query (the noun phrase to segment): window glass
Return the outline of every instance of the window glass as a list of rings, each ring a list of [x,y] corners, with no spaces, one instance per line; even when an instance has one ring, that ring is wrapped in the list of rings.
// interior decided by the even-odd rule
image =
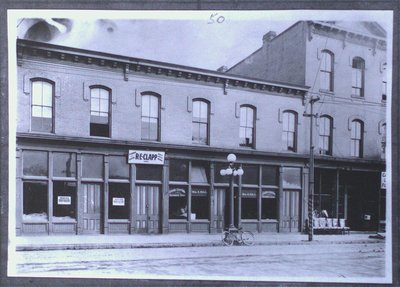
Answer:
[[[142,139],[147,140],[158,140],[159,138],[158,132],[159,120],[159,99],[157,96],[149,95],[142,95],[142,105],[141,128],[141,135]]]
[[[225,169],[228,167],[228,163],[215,163],[214,168],[214,179],[215,183],[229,183],[229,179],[231,177],[226,175],[224,176],[220,175],[220,170]]]
[[[46,182],[23,182],[23,221],[42,221],[48,219],[48,186]]]
[[[129,183],[109,183],[109,219],[129,219],[130,201],[130,187]]]
[[[48,174],[48,153],[43,151],[29,151],[25,150],[24,152],[23,150],[23,173],[24,175],[33,176],[47,176]]]
[[[101,155],[93,155],[86,154],[82,155],[82,177],[87,178],[97,178],[99,179],[103,178],[103,156]]]
[[[114,179],[129,179],[129,163],[128,165],[126,156],[109,156],[109,178]]]
[[[170,187],[169,196],[169,219],[187,219],[187,191],[186,187],[172,187],[174,186]]]
[[[259,167],[255,165],[244,165],[242,166],[244,173],[242,176],[242,183],[245,184],[259,184]]]
[[[109,120],[109,101],[110,93],[108,90],[101,88],[91,88],[91,109],[90,113],[91,117],[90,118],[90,135],[93,136],[110,137]]]
[[[74,153],[60,153],[57,152],[53,153],[53,175],[57,177],[76,177],[76,154]]]
[[[201,219],[209,219],[209,203],[208,188],[206,187],[192,187],[192,194],[191,201],[192,199],[191,212],[191,218],[192,220]]]
[[[276,191],[264,191],[266,190],[262,191],[261,214],[261,219],[277,219],[277,206]]]
[[[187,182],[188,180],[188,162],[185,160],[171,159],[170,162],[170,181],[178,181]]]
[[[278,167],[272,166],[262,166],[262,184],[265,185],[271,185],[278,186],[279,184],[279,171]]]
[[[254,113],[255,113],[253,108],[246,106],[241,106],[240,109],[240,126],[239,131],[240,145],[249,146],[253,146],[254,138]]]
[[[361,121],[357,120],[353,120],[351,126],[351,156],[360,157],[362,157],[362,150],[363,130],[363,124]]]
[[[333,91],[333,82],[332,84],[333,76],[333,54],[332,54],[328,51],[322,51],[321,55],[320,74],[320,88],[324,90]]]
[[[209,182],[208,173],[209,175],[208,168],[204,165],[202,165],[198,163],[193,163],[192,165],[190,178],[192,183],[209,183]]]
[[[257,190],[251,190],[243,189],[242,192],[241,209],[242,219],[257,219],[257,212],[258,208],[257,199]]]
[[[283,146],[285,150],[294,151],[296,151],[296,134],[297,128],[296,130],[297,117],[295,113],[293,112],[288,111],[283,113],[282,118],[283,129],[282,136]]]
[[[364,89],[364,76],[365,62],[362,58],[358,57],[354,57],[352,63],[352,95],[363,97]]]
[[[148,180],[161,181],[162,179],[162,166],[160,165],[136,165],[136,179],[139,180]]]
[[[322,116],[321,118],[320,116],[319,127],[319,150],[321,154],[331,155],[331,141],[332,123],[330,118],[326,116]]]
[[[53,84],[46,81],[36,80],[32,82],[32,95],[31,118],[31,127],[32,131],[48,132],[52,132],[53,128]]]
[[[208,123],[209,119],[208,114],[209,114],[208,109],[208,104],[205,102],[200,100],[197,100],[193,101],[193,106],[192,129],[192,141],[196,143],[207,144],[208,140],[207,136],[208,134]]]
[[[57,220],[61,220],[76,219],[76,199],[77,195],[76,188],[76,182],[54,181],[53,184],[53,215]]]
[[[283,168],[283,188],[301,188],[301,169],[299,168]]]

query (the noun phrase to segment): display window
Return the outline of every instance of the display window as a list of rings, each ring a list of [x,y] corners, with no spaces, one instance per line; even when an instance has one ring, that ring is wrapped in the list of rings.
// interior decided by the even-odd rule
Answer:
[[[102,179],[103,177],[103,169],[104,171],[103,164],[103,155],[85,154],[83,155],[82,156],[82,177],[85,178],[93,178]]]
[[[136,165],[136,179],[139,180],[159,181],[163,180],[162,179],[162,170],[164,168],[160,165],[148,165],[142,164],[144,165]]]
[[[206,187],[192,187],[191,198],[191,218],[192,220],[201,219],[209,219],[209,199],[208,188]]]
[[[180,187],[171,187],[169,193],[169,219],[184,219],[186,220],[188,215],[187,204],[187,192],[186,188]]]
[[[57,152],[53,153],[53,176],[56,177],[71,177],[75,178],[76,176],[76,154],[74,153],[62,153]]]
[[[112,179],[129,179],[129,165],[125,156],[109,156],[109,178]]]
[[[277,206],[276,191],[262,191],[261,200],[261,219],[265,220],[272,219],[277,219],[278,209],[277,211]]]
[[[32,151],[26,150],[24,151],[23,152],[23,174],[26,176],[47,176],[48,174],[48,152],[42,151]]]
[[[108,202],[109,212],[108,219],[129,219],[130,213],[130,187],[129,183],[109,183],[109,198]]]
[[[60,221],[67,221],[76,219],[76,211],[77,193],[76,182],[57,181],[53,181],[53,219]]]
[[[37,221],[48,221],[48,186],[47,182],[23,182],[23,220],[32,222]]]
[[[243,191],[242,189],[241,210],[241,218],[244,219],[252,219],[256,220],[258,219],[257,212],[258,208],[257,199],[257,190],[252,190],[244,189]]]

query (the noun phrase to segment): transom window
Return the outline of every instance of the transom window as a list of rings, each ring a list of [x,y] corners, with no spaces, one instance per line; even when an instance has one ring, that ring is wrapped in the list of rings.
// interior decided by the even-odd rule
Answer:
[[[202,100],[193,100],[193,105],[192,128],[192,139],[193,143],[204,144],[208,144],[209,124],[209,105],[206,101]]]
[[[321,53],[320,75],[320,88],[324,90],[331,91],[333,91],[333,63],[334,57],[333,53],[327,50],[323,50]]]
[[[141,132],[141,138],[144,140],[150,140],[159,141],[159,97],[155,95],[150,95],[146,94],[142,96],[142,101]]]
[[[332,119],[328,116],[321,116],[319,120],[319,148],[320,154],[331,155],[332,155]]]
[[[90,122],[90,135],[93,136],[110,137],[110,111],[109,107],[110,95],[110,90],[102,87],[92,87],[90,91],[91,99]]]
[[[362,157],[363,155],[363,141],[364,123],[360,120],[353,120],[351,124],[351,156],[358,157]]]
[[[49,81],[45,80],[32,80],[32,92],[31,115],[31,131],[48,132],[53,132],[53,102],[54,88],[54,84]]]
[[[296,113],[292,111],[284,111],[282,117],[282,121],[283,125],[282,136],[283,146],[284,150],[293,151],[294,153],[297,149],[297,113]]]
[[[364,96],[364,80],[365,66],[365,62],[362,58],[358,57],[354,57],[352,63],[352,94],[353,96],[362,97]]]
[[[254,147],[254,139],[255,117],[255,108],[254,108],[250,106],[241,106],[240,109],[240,129],[239,133],[240,137],[240,144],[241,146],[245,146]]]

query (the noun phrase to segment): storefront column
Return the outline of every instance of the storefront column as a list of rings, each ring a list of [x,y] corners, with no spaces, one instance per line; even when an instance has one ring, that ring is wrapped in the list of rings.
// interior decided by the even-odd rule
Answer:
[[[53,154],[52,152],[48,152],[48,218],[49,223],[48,228],[48,233],[51,234],[53,233],[53,223],[52,225],[53,217],[53,180],[52,182],[53,174]]]
[[[108,197],[109,191],[108,181],[109,175],[109,161],[108,156],[104,156],[104,167],[103,165],[104,171],[104,234],[108,234],[109,232],[109,227],[108,229],[109,223],[108,225],[109,211],[109,195]]]
[[[234,207],[237,211],[237,220],[238,224],[237,227],[241,227],[241,209],[242,203],[241,205],[242,197],[242,176],[238,176],[237,193],[237,205]],[[235,194],[235,182],[234,178],[235,178],[232,174],[233,180],[233,194]]]
[[[165,234],[169,233],[169,162],[170,162],[169,158],[165,158],[162,174],[162,200],[162,216],[161,220],[162,224],[161,231],[164,235]]]
[[[191,216],[192,212],[191,204],[192,202],[191,198],[192,196],[191,183],[192,165],[192,161],[189,161],[188,164],[188,183],[189,183],[187,195],[187,215],[186,231],[189,233],[193,232],[192,231],[191,221],[192,221],[191,217],[189,217],[189,213]]]
[[[279,194],[277,202],[277,208],[278,212],[277,217],[278,223],[277,228],[277,232],[280,232],[281,220],[281,214],[283,211],[283,200],[282,202],[283,194],[283,166],[280,166],[279,169],[279,190]]]
[[[16,206],[15,205],[16,211],[16,235],[18,236],[22,234],[22,225],[23,203],[23,189],[22,172],[23,168],[22,163],[22,150],[17,148],[16,153],[16,199],[15,197],[16,203],[15,202]],[[9,196],[12,196],[12,193],[9,193]]]
[[[258,223],[257,226],[257,230],[258,232],[262,232],[262,214],[261,216],[262,208],[262,186],[261,188],[262,182],[262,167],[260,164],[258,167],[258,173],[259,177],[258,181],[259,185],[257,195],[257,208],[258,210],[257,215],[257,219]]]
[[[216,200],[215,196],[214,185],[214,163],[211,163],[209,173],[210,171],[210,182],[209,197],[209,201],[210,207],[209,211],[210,227],[209,232],[211,233],[215,233],[217,232],[216,219],[216,213],[215,215],[216,208],[215,204],[216,204],[215,200]]]
[[[136,216],[135,216],[137,212],[136,208],[137,204],[136,189],[136,168],[135,164],[130,164],[130,194],[131,198],[130,213],[130,234],[132,234],[136,233],[136,224],[135,219],[136,221]]]
[[[77,156],[77,207],[77,219],[76,217],[77,223],[77,231],[76,231],[78,235],[83,233],[83,213],[84,209],[83,202],[83,193],[81,185],[82,177],[82,155],[78,153]]]
[[[300,231],[303,232],[305,231],[305,225],[306,219],[308,223],[309,215],[308,205],[309,201],[309,173],[310,171],[308,167],[305,167],[301,170],[303,170],[302,195],[303,193],[301,203],[302,201],[302,203],[300,207],[302,210],[301,214],[302,218],[300,218],[301,225],[300,227]],[[311,199],[314,201],[314,198]]]
[[[336,169],[336,186],[335,184],[336,192],[336,218],[339,218],[339,207],[340,199],[339,188],[339,184],[340,178],[339,171],[340,170]]]

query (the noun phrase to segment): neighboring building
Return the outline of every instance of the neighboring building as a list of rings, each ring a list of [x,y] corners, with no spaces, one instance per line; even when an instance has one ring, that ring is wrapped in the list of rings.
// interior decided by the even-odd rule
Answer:
[[[386,99],[387,95],[386,56],[386,32],[379,24],[370,22],[334,22],[300,21],[278,35],[271,30],[264,36],[262,47],[227,71],[227,73],[269,80],[309,86],[309,96],[321,98],[314,106],[314,111],[318,116],[314,128],[315,132],[314,142],[316,155],[315,186],[314,206],[318,211],[327,210],[329,216],[346,218],[351,230],[376,230],[379,220],[385,221],[385,190],[380,187],[381,173],[385,168],[384,164],[386,139]],[[307,103],[305,112],[310,112],[310,104]]]

